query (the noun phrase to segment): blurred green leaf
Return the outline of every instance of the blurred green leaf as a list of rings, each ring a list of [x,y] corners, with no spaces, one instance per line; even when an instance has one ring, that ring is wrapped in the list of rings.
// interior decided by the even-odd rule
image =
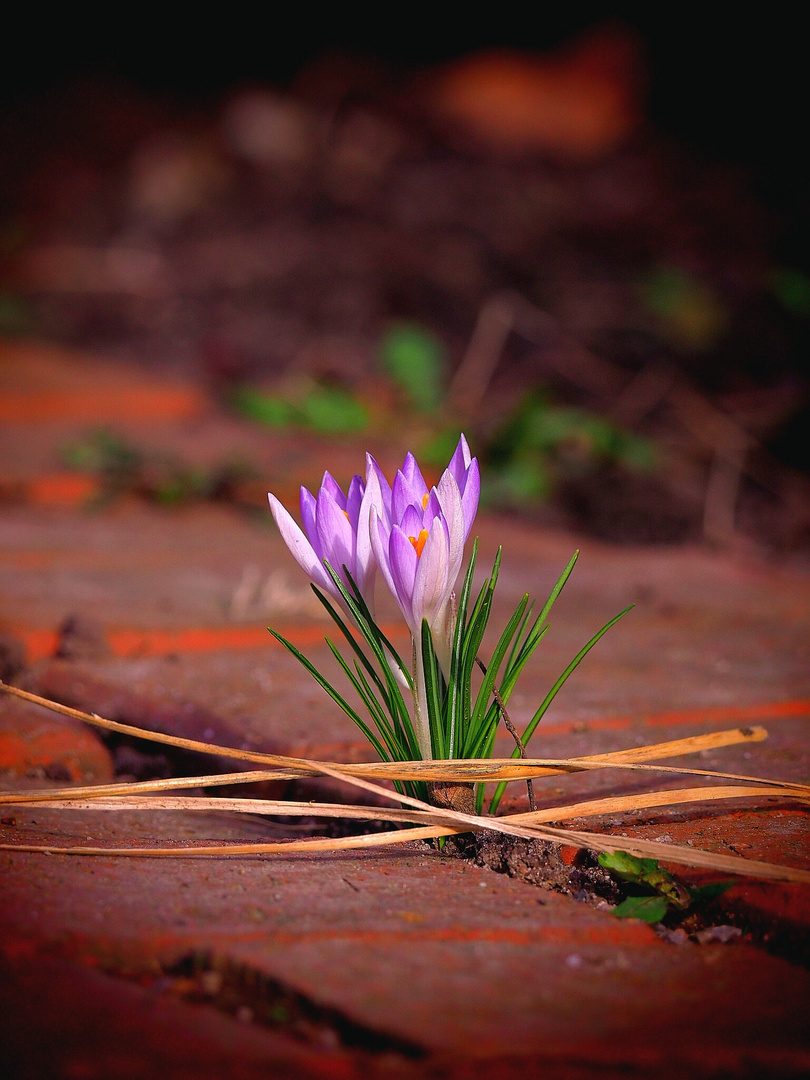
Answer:
[[[689,893],[692,905],[696,906],[708,903],[727,892],[735,883],[732,881],[724,881],[690,888]]]
[[[637,471],[650,471],[655,465],[654,449],[647,439],[622,429],[608,419],[581,409],[553,405],[541,389],[535,389],[526,395],[506,422],[496,434],[483,456],[487,469],[482,485],[482,497],[495,501],[528,502],[549,496],[559,481],[596,472],[607,465],[616,465]]]
[[[278,397],[247,386],[243,386],[236,389],[231,397],[231,405],[238,412],[247,418],[272,427],[283,427],[292,424],[295,419],[296,411],[290,403]]]
[[[461,433],[460,427],[454,426],[434,433],[433,437],[421,445],[419,452],[420,459],[427,464],[443,468],[452,456],[458,443]]]
[[[132,476],[142,464],[142,455],[136,448],[119,435],[106,429],[100,429],[62,448],[60,456],[63,463],[80,471],[99,474],[111,478]]]
[[[723,331],[727,320],[727,313],[720,299],[706,282],[678,267],[665,264],[650,268],[641,286],[641,296],[646,308],[659,317],[666,332],[677,345],[691,349],[702,350],[711,347]]]
[[[774,294],[784,308],[793,314],[803,317],[810,317],[810,276],[798,270],[787,268],[781,268],[773,273],[771,277],[771,286]]]
[[[33,318],[28,305],[20,298],[9,293],[0,293],[0,334],[11,337],[31,333],[33,325]]]
[[[365,430],[369,424],[368,412],[365,406],[345,388],[315,384],[308,387],[305,393],[292,400],[247,386],[239,387],[231,396],[231,406],[247,418],[271,427],[303,426],[325,434],[347,434]]]
[[[508,462],[494,474],[487,474],[482,481],[482,499],[486,502],[490,501],[529,502],[549,496],[553,487],[551,475],[544,458],[538,455],[533,456],[525,454]]]
[[[637,918],[649,923],[658,923],[666,916],[668,906],[665,897],[648,895],[629,897],[613,909],[612,914],[619,918]]]
[[[624,880],[638,882],[642,881],[645,875],[660,868],[657,861],[649,858],[640,858],[623,851],[603,852],[598,855],[598,864]]]
[[[416,323],[398,323],[391,326],[383,337],[380,346],[380,359],[383,368],[405,393],[410,403],[419,411],[431,413],[438,408],[443,398],[446,361],[445,350],[439,338],[428,330]]]
[[[298,405],[298,413],[304,424],[314,430],[329,434],[345,434],[363,431],[369,426],[369,416],[366,407],[346,390],[338,387],[328,387],[316,386]]]

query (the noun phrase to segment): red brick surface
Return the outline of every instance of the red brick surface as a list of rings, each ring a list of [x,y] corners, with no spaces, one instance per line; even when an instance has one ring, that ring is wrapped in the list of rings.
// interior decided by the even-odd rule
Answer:
[[[133,859],[0,852],[0,1064],[4,1077],[297,1077],[674,1077],[798,1077],[810,1071],[807,955],[808,889],[740,880],[718,903],[715,916],[744,930],[732,945],[671,944],[641,924],[419,847],[388,851],[305,857]],[[117,719],[208,741],[356,761],[370,755],[352,725],[265,631],[268,622],[290,634],[317,663],[330,667],[317,605],[275,533],[224,508],[194,507],[168,512],[126,500],[94,514],[23,497],[0,518],[0,630],[18,635],[28,648],[28,668],[10,677],[40,692]],[[573,757],[757,722],[769,730],[767,741],[706,752],[690,762],[702,768],[806,781],[810,678],[810,579],[804,571],[698,549],[620,549],[586,540],[579,565],[553,613],[550,632],[512,700],[513,720],[521,726],[570,657],[604,621],[631,601],[637,608],[601,641],[551,708],[531,747],[539,755]],[[74,811],[18,805],[0,814],[0,843],[115,847],[279,838],[288,826],[256,816]],[[807,867],[806,815],[799,805],[751,800],[587,819],[589,828],[656,839]],[[0,698],[0,767],[5,787],[109,777],[110,753],[94,731]],[[263,434],[208,412],[196,400],[194,417],[141,415],[138,438],[202,455],[233,444],[249,448],[277,491],[316,479],[326,460],[342,481],[351,471],[349,446],[318,459],[316,446]],[[482,567],[502,542],[505,552],[495,620],[502,619],[525,590],[542,600],[579,539],[482,516]],[[78,414],[49,415],[40,407],[26,419],[16,414],[0,434],[10,485],[48,484],[60,442],[85,430]],[[374,1051],[352,1048],[327,1032],[305,1039],[288,1024],[260,1024],[253,1008],[273,982],[379,1039]],[[545,778],[534,785],[540,806],[683,784],[682,778],[604,772]],[[238,973],[242,1005],[204,998],[172,965],[196,950]],[[102,648],[67,660],[52,660],[66,616],[90,617],[101,627]],[[0,372],[0,399],[32,398],[37,385],[7,364]],[[29,358],[30,370],[64,374],[51,358]],[[298,786],[296,797],[319,798],[324,787]],[[513,784],[508,805],[525,807],[523,790]],[[695,884],[717,877],[680,871]],[[66,387],[82,391],[82,373]]]
[[[3,696],[0,700],[0,777],[4,774],[9,778],[31,775],[42,777],[48,775],[55,779],[70,780],[80,783],[107,783],[113,779],[112,761],[109,753],[95,731],[80,722],[57,716],[43,709]]]

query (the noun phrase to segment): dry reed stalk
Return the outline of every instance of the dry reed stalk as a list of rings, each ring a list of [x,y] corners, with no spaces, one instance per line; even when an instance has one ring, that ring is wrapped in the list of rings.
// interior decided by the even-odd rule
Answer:
[[[90,855],[157,857],[161,856],[230,855],[307,852],[378,846],[481,828],[526,839],[540,839],[576,847],[585,847],[600,851],[616,851],[616,838],[600,834],[554,828],[542,825],[537,820],[537,814],[553,813],[558,816],[572,811],[572,807],[558,807],[528,815],[515,815],[499,818],[485,818],[444,808],[439,810],[417,799],[388,790],[330,764],[272,755],[260,755],[152,733],[80,712],[0,683],[0,688],[36,703],[90,723],[161,742],[237,757],[303,767],[310,773],[320,773],[420,811],[420,818],[432,824],[424,827],[336,840],[304,840],[268,843],[162,848],[68,848],[40,845],[0,845],[0,849],[33,852],[57,852]],[[680,863],[773,880],[810,883],[810,871],[712,853],[688,847],[626,837],[621,837],[621,849],[635,855],[654,857],[670,863]],[[622,751],[620,761],[610,761],[611,754],[543,763],[552,768],[576,769],[613,767],[643,769],[660,769],[664,771],[728,777],[766,786],[769,795],[805,798],[810,791],[806,785],[770,781],[763,778],[740,777],[703,770],[690,770],[635,764],[628,760],[631,751]],[[658,792],[625,798],[641,808],[644,798],[671,799],[674,793]],[[425,766],[442,765],[447,775],[449,763],[422,762],[420,776],[433,775]],[[738,729],[741,742],[750,738],[750,729]],[[615,799],[591,801],[603,806],[610,803],[616,808]],[[584,804],[573,804],[581,817]],[[112,785],[131,791],[134,785]],[[457,762],[452,765],[454,778],[458,776]],[[468,762],[471,767],[481,766],[481,762]],[[678,740],[668,748],[690,740]],[[3,801],[12,801],[13,796],[5,795]],[[690,792],[712,789],[685,789]],[[234,774],[244,780],[246,774]],[[198,785],[204,778],[194,778]],[[651,805],[665,805],[660,800]],[[77,789],[69,793],[75,798]],[[489,772],[485,779],[494,779]]]
[[[121,794],[110,798],[49,800],[29,801],[26,805],[32,808],[51,808],[67,810],[82,810],[211,811],[259,815],[329,817],[350,819],[394,821],[416,823],[423,813],[378,806],[229,797],[158,797]],[[524,813],[506,815],[509,821],[527,824],[546,822],[561,822],[566,820],[697,802],[707,802],[739,798],[793,798],[807,802],[805,795],[785,792],[780,786],[753,789],[742,785],[662,790],[627,796],[617,796],[546,808]]]
[[[188,750],[278,766],[277,771],[263,775],[263,779],[300,779],[326,772],[325,766],[339,769],[342,774],[380,779],[495,782],[599,768],[619,768],[698,775],[762,784],[773,784],[774,780],[708,770],[685,769],[668,766],[650,766],[642,763],[657,756],[672,756],[739,742],[758,741],[768,736],[762,727],[739,728],[706,736],[697,736],[608,754],[566,759],[467,759],[355,764],[327,763],[281,755],[266,754],[176,737],[112,721],[64,705],[0,682],[0,690],[56,712],[101,728]],[[783,786],[810,793],[810,786],[780,781]],[[104,790],[100,785],[87,789],[90,798],[93,792],[108,793],[110,785]],[[246,782],[251,773],[232,774],[240,778],[228,782]]]

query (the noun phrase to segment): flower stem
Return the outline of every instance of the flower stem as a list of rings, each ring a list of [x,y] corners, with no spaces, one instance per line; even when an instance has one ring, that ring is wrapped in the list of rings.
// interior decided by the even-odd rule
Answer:
[[[413,653],[414,675],[413,695],[414,705],[414,730],[423,760],[433,760],[432,744],[429,720],[424,664],[422,650],[418,643],[413,638]]]

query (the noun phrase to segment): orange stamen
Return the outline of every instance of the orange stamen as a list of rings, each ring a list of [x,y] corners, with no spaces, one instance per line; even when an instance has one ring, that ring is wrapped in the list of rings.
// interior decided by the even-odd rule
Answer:
[[[417,557],[421,557],[421,555],[428,537],[428,529],[421,529],[418,538],[412,537],[408,537],[408,538],[416,551]]]
[[[429,498],[429,493],[426,493],[423,497],[422,503],[423,507],[423,511],[424,510],[426,509]]]

